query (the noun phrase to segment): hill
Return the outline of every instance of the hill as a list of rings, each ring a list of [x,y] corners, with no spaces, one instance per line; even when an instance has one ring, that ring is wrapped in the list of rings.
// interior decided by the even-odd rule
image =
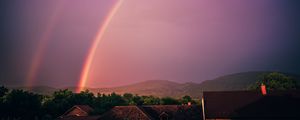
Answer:
[[[229,91],[242,90],[246,90],[249,85],[254,83],[258,80],[261,75],[267,73],[271,73],[269,72],[244,72],[242,73],[238,73],[219,77],[215,79],[211,80],[207,80],[201,83],[184,83],[182,84],[170,81],[164,80],[150,80],[130,85],[124,86],[119,87],[109,88],[89,89],[93,92],[96,93],[108,93],[115,92],[119,94],[130,93],[142,95],[152,95],[160,97],[170,96],[171,97],[177,97],[175,98],[181,97],[185,95],[189,95],[193,97],[194,98],[201,98],[202,96],[202,92],[205,91]],[[294,77],[299,78],[298,76],[289,74],[289,75]]]
[[[51,94],[55,91],[59,89],[51,87],[45,86],[36,86],[34,87],[8,87],[11,89],[20,89],[28,91],[35,93],[46,95],[50,95]]]
[[[166,97],[166,96],[178,98],[183,96],[188,95],[199,100],[202,96],[202,91],[229,91],[242,90],[246,90],[249,85],[254,83],[258,80],[260,75],[271,72],[242,72],[244,73],[239,73],[227,75],[216,78],[212,80],[207,80],[201,83],[191,83],[193,82],[185,83],[178,83],[166,80],[150,80],[129,85],[117,87],[107,88],[86,88],[95,94],[100,93],[108,94],[114,92],[118,94],[131,93],[141,95],[151,95],[159,97]],[[48,94],[58,89],[46,87],[35,87],[30,90],[37,93]],[[290,76],[295,77],[299,82],[300,80],[298,75],[288,74]],[[68,87],[69,90],[75,91],[76,87]],[[25,88],[21,89],[29,90],[30,89]]]
[[[202,92],[205,91],[232,91],[243,90],[247,90],[248,86],[254,83],[258,80],[260,76],[266,73],[271,73],[269,72],[242,72],[244,73],[239,73],[227,75],[216,78],[212,80],[207,80],[199,84],[186,84],[184,89],[185,91],[183,94],[189,95],[195,98],[196,97],[197,98],[202,97]]]
[[[106,88],[92,89],[88,89],[95,93],[110,93],[115,92],[119,94],[130,93],[141,95],[152,95],[160,97],[169,96],[178,96],[179,91],[183,90],[182,89],[182,84],[166,80],[150,80],[146,81],[130,85],[117,87],[111,88]]]

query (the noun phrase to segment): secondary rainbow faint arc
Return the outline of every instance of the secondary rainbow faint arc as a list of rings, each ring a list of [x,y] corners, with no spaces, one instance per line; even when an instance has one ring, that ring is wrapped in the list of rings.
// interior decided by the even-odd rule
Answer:
[[[29,71],[26,77],[26,86],[31,87],[34,83],[37,76],[37,73],[41,63],[43,59],[46,48],[47,45],[51,37],[54,28],[57,23],[57,21],[60,15],[60,11],[63,7],[64,2],[59,2],[52,13],[52,15],[51,15],[48,23],[46,27],[46,29],[42,34],[38,44],[38,46],[34,55],[31,62],[30,66]]]
[[[92,45],[89,50],[87,57],[83,66],[83,70],[82,70],[79,82],[79,84],[76,91],[79,92],[83,90],[88,80],[88,76],[91,68],[97,47],[103,37],[106,30],[113,17],[121,5],[123,1],[124,0],[118,0],[114,6],[112,8],[106,17],[103,23],[100,27],[93,41]]]

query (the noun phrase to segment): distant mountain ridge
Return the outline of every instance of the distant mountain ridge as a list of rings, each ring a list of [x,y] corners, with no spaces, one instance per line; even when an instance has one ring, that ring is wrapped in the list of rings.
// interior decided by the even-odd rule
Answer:
[[[33,92],[36,93],[47,95],[49,95],[53,93],[55,91],[59,90],[59,89],[47,86],[36,86],[34,87],[8,87],[11,89],[20,89]]]
[[[256,82],[258,80],[259,76],[265,73],[271,73],[269,72],[246,72],[242,73],[239,73],[227,75],[216,78],[212,80],[208,80],[204,81],[201,83],[193,83],[191,82],[182,84],[166,80],[150,80],[130,85],[118,87],[111,88],[107,88],[103,89],[104,88],[94,89],[88,89],[95,93],[108,93],[115,92],[119,94],[128,93],[132,93],[142,95],[152,95],[160,97],[163,97],[168,96],[178,98],[183,96],[186,95],[192,96],[194,98],[201,98],[202,96],[202,92],[205,91],[227,91],[242,90],[246,90],[249,85]]]
[[[143,95],[151,95],[159,97],[165,97],[167,96],[177,98],[181,97],[185,95],[188,95],[196,99],[201,99],[203,91],[229,91],[242,90],[246,90],[249,85],[254,83],[260,78],[258,77],[265,73],[271,73],[269,72],[242,72],[244,73],[239,73],[227,75],[216,78],[212,80],[207,80],[200,83],[194,83],[190,82],[186,83],[179,83],[166,80],[150,80],[129,85],[122,86],[118,87],[106,88],[85,88],[96,94],[101,93],[108,94],[114,92],[118,94],[130,93],[134,94]],[[57,89],[49,87],[35,87],[31,89],[21,88],[22,89],[29,90],[38,93],[45,94],[49,94]],[[299,75],[287,74],[293,77],[300,83]],[[67,89],[74,91],[76,90],[76,87],[68,87]]]

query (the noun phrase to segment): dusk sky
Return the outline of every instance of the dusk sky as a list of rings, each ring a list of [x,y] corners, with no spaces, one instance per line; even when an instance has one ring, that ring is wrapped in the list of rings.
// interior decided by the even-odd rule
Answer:
[[[79,0],[28,0],[24,1],[16,0],[0,1],[0,85],[15,86],[32,86],[43,85],[55,87],[77,86],[81,84],[87,87],[111,87],[130,84],[148,80],[168,80],[181,83],[186,82],[194,82],[198,83],[224,75],[235,73],[251,71],[277,71],[296,74],[300,74],[300,1],[294,0],[187,0],[91,0],[87,1]]]

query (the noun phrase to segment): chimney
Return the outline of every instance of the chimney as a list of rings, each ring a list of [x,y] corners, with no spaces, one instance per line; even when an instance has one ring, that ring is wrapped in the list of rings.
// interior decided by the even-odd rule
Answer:
[[[262,95],[266,95],[267,93],[266,87],[262,82],[261,87],[261,89]]]
[[[188,102],[188,106],[191,106],[193,104],[190,102]]]

